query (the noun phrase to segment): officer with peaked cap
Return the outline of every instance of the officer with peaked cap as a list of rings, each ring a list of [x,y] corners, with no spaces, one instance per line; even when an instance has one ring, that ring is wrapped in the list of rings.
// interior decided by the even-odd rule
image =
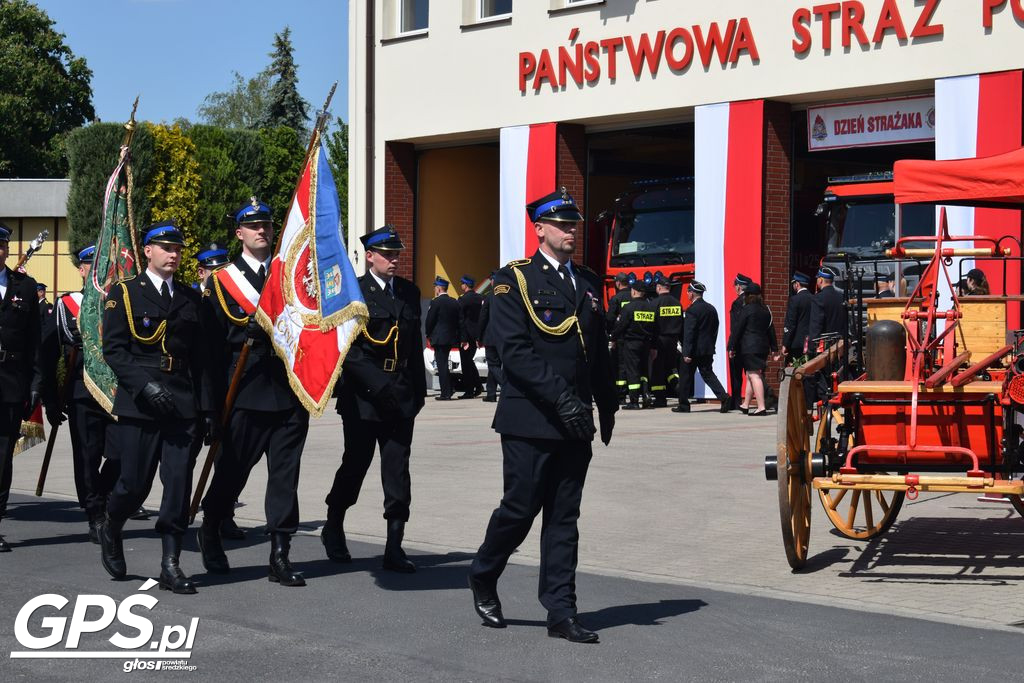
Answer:
[[[687,295],[689,302],[683,321],[683,330],[680,338],[682,351],[682,365],[678,389],[679,405],[672,410],[678,413],[690,413],[690,407],[688,401],[696,372],[699,372],[703,381],[720,402],[720,412],[725,413],[731,409],[730,398],[714,372],[713,364],[716,351],[719,327],[718,314],[713,305],[705,301],[703,297],[706,291],[704,283],[694,280],[687,287]]]
[[[845,336],[848,324],[843,295],[833,284],[838,274],[831,266],[821,266],[816,276],[817,293],[813,296],[809,326],[809,335],[812,347],[822,335],[833,334]]]
[[[6,266],[9,251],[10,229],[0,224],[0,519],[6,511],[12,479],[13,452],[20,435],[21,421],[29,417],[40,399],[42,373],[38,362],[40,335],[39,301],[36,291],[36,282],[30,277]],[[8,552],[12,549],[0,535],[0,552]]]
[[[451,350],[460,346],[460,309],[458,303],[447,294],[450,283],[439,275],[434,280],[434,297],[429,305],[425,322],[425,331],[428,342],[433,349],[440,389],[440,394],[434,400],[452,400],[453,390],[450,374],[449,361]]]
[[[895,298],[894,283],[895,277],[893,273],[889,272],[876,272],[874,277],[876,285],[876,298],[880,299],[885,298]]]
[[[108,500],[106,520],[100,530],[102,565],[113,578],[124,579],[127,573],[121,534],[126,519],[137,510],[151,490],[153,477],[159,468],[163,492],[156,527],[162,538],[162,557],[159,584],[162,589],[184,594],[196,593],[194,582],[182,572],[179,563],[182,538],[188,524],[188,512],[192,481],[193,441],[214,422],[213,416],[201,413],[203,364],[206,344],[199,317],[200,293],[173,279],[180,265],[184,236],[173,220],[149,226],[143,240],[147,268],[136,277],[115,284],[107,295],[103,317],[103,354],[117,381],[112,413],[118,420],[107,430],[111,448],[121,462],[121,472]]]
[[[504,383],[501,369],[501,365],[497,350],[497,341],[490,331],[490,312],[493,306],[494,291],[493,281],[497,271],[491,272],[492,287],[484,297],[481,307],[479,322],[481,340],[484,345],[488,372],[486,383],[486,394],[482,401],[489,402],[497,402],[497,386]]]
[[[800,272],[794,272],[791,279],[791,286],[792,294],[789,299],[784,324],[782,346],[782,353],[790,358],[805,356],[809,351],[809,326],[813,295],[809,292],[810,277]]]
[[[367,325],[351,346],[343,364],[338,393],[337,408],[343,419],[344,453],[327,500],[327,521],[322,531],[322,540],[329,558],[337,562],[351,562],[342,528],[346,510],[355,504],[376,446],[380,447],[381,475],[384,492],[384,517],[387,523],[387,539],[383,561],[383,568],[402,573],[411,573],[417,569],[401,547],[410,513],[411,495],[409,464],[415,417],[423,407],[426,390],[420,317],[420,291],[413,283],[395,274],[404,245],[393,227],[385,226],[359,238],[366,249],[367,273],[358,279],[369,313]]]
[[[43,401],[47,420],[54,429],[68,417],[72,452],[73,475],[79,504],[87,516],[90,541],[99,544],[99,530],[105,513],[106,499],[119,475],[120,461],[104,457],[114,454],[107,449],[107,430],[113,422],[107,412],[96,402],[83,381],[84,360],[82,339],[78,326],[83,291],[67,293],[56,301],[52,322],[43,331],[41,360],[43,371]],[[79,273],[83,280],[83,290],[95,257],[95,246],[89,245],[77,253]],[[58,365],[62,357],[68,374],[68,393],[62,397],[58,381]],[[60,406],[61,397],[66,401],[66,406]]]
[[[602,442],[610,443],[617,406],[606,339],[600,277],[571,260],[582,218],[575,202],[563,188],[529,204],[526,208],[540,246],[533,257],[510,262],[496,274],[494,304],[489,323],[494,332],[505,376],[492,427],[502,436],[504,495],[489,522],[484,540],[471,566],[469,579],[476,611],[486,626],[502,628],[505,624],[496,585],[512,553],[526,538],[535,517],[543,511],[539,597],[547,611],[548,634],[575,642],[597,642],[597,634],[586,629],[576,617],[575,572],[578,548],[577,520],[595,432],[592,404],[597,406]]]
[[[738,409],[738,401],[743,392],[743,369],[737,357],[730,357],[728,366],[730,397],[730,408],[734,410]],[[729,313],[730,327],[734,325],[738,314],[744,304],[744,289],[748,284],[752,283],[752,279],[741,273],[736,273],[733,284],[736,297],[731,303]]]
[[[468,275],[463,275],[460,281],[460,289],[462,293],[458,299],[461,335],[460,355],[464,392],[459,398],[472,398],[479,395],[482,391],[480,376],[474,361],[475,352],[481,344],[480,317],[480,310],[483,303],[483,297],[474,290],[475,280]]]
[[[201,310],[207,341],[207,375],[213,409],[221,410],[244,345],[252,341],[223,436],[210,486],[202,502],[204,517],[197,536],[204,566],[210,573],[227,573],[231,569],[221,541],[225,527],[230,528],[234,506],[253,468],[265,454],[268,474],[265,495],[265,515],[271,543],[268,565],[268,579],[283,586],[305,586],[305,580],[290,564],[290,538],[297,530],[299,519],[297,490],[301,457],[308,431],[309,414],[290,387],[284,363],[275,353],[268,335],[253,318],[270,270],[274,239],[271,208],[254,197],[231,215],[236,226],[235,237],[241,242],[241,254],[230,264],[220,267],[207,279]],[[207,254],[208,262],[219,256]]]
[[[211,242],[205,249],[197,253],[196,257],[197,263],[197,272],[198,282],[193,286],[204,292],[206,278],[215,270],[228,264],[228,250],[215,242]]]
[[[650,308],[655,312],[655,334],[654,346],[656,353],[652,366],[650,391],[654,398],[653,407],[663,407],[667,405],[667,395],[670,390],[675,388],[679,378],[679,365],[678,342],[682,338],[683,324],[683,315],[680,299],[671,293],[671,284],[669,279],[659,272],[653,279],[657,295],[650,303]]]

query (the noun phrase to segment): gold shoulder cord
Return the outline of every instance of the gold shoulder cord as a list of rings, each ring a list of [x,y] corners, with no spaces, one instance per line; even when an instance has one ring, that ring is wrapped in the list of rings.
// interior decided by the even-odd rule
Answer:
[[[246,326],[251,318],[248,316],[241,318],[234,317],[230,312],[224,296],[223,289],[215,273],[211,278],[214,284],[214,288],[216,295],[225,315],[231,323],[237,326]]]
[[[521,296],[526,310],[533,323],[543,332],[556,336],[565,336],[574,326],[578,334],[586,359],[586,348],[581,328],[577,316],[570,316],[557,326],[551,326],[544,323],[540,320],[534,311],[528,296],[526,279],[518,267],[511,267],[515,274]]]
[[[372,337],[367,331],[365,325],[362,330],[362,335],[372,344],[378,346],[383,346],[391,342],[393,346],[393,362],[397,365],[398,349],[399,327],[397,321],[390,329],[386,337],[382,340]]]
[[[168,353],[164,344],[167,325],[167,321],[165,318],[158,326],[152,335],[148,337],[143,337],[137,333],[135,326],[129,293],[124,282],[118,282],[123,292],[125,311],[130,332],[133,337],[141,343],[151,345],[159,342],[164,353]]]

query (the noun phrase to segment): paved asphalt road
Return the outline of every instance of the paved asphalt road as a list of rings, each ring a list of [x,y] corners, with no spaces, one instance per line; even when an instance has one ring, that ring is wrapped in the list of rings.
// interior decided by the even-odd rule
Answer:
[[[546,637],[543,610],[535,600],[536,567],[511,564],[499,586],[511,627],[503,631],[483,628],[473,612],[465,579],[469,556],[465,553],[413,554],[422,571],[410,577],[379,571],[380,546],[353,542],[355,563],[337,566],[324,560],[318,537],[306,533],[294,539],[293,558],[309,580],[307,588],[287,589],[269,583],[264,576],[267,546],[257,530],[246,541],[228,548],[234,572],[226,577],[205,576],[191,535],[182,564],[202,583],[197,596],[178,596],[151,589],[160,602],[150,613],[158,630],[199,618],[190,660],[195,672],[171,672],[171,676],[223,680],[433,680],[460,681],[517,680],[610,681],[637,680],[920,680],[1019,679],[1024,663],[1020,634],[705,589],[688,585],[657,583],[583,573],[577,581],[583,620],[602,634],[600,645],[576,645]],[[68,501],[14,495],[9,530],[18,529],[15,552],[0,556],[0,639],[2,680],[103,680],[118,676],[125,660],[39,660],[7,658],[12,650],[23,650],[12,635],[19,609],[33,596],[53,592],[68,596],[103,593],[119,601],[134,593],[158,568],[159,543],[149,522],[128,522],[126,541],[130,580],[111,582],[99,564],[98,547],[85,542],[80,512]],[[81,650],[109,650],[114,627],[81,637]],[[45,635],[39,619],[54,613],[43,607],[28,624],[33,635]]]

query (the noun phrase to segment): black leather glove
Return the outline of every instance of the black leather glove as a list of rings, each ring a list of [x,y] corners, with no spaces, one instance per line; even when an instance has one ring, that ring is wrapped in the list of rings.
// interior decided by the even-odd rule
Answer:
[[[214,441],[220,441],[222,433],[220,421],[214,413],[204,413],[201,419],[200,428],[202,432],[203,443],[209,447]]]
[[[558,415],[570,437],[575,440],[590,441],[596,431],[591,412],[575,393],[567,389],[556,400],[555,407]]]
[[[51,428],[55,428],[61,424],[66,419],[65,415],[56,404],[44,405],[44,411],[47,421]]]
[[[41,396],[39,392],[35,390],[32,390],[28,401],[25,406],[23,420],[28,420],[31,416],[35,409],[41,402]]]
[[[614,411],[599,411],[600,434],[602,443],[606,446],[608,446],[610,442],[615,423]]]
[[[250,317],[246,326],[246,333],[249,338],[257,338],[262,331],[262,328],[257,321],[254,314]]]
[[[83,340],[80,333],[77,329],[72,330],[71,338],[72,344],[80,350],[83,348]]]
[[[172,417],[178,416],[178,411],[172,396],[168,390],[160,383],[151,381],[146,384],[143,388],[141,394],[143,398],[156,412],[159,416]]]

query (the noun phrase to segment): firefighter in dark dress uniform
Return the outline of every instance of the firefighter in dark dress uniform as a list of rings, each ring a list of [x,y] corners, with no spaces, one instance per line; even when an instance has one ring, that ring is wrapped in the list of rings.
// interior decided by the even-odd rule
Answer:
[[[496,272],[491,272],[492,288],[484,298],[480,314],[480,331],[485,350],[485,354],[488,370],[488,374],[486,382],[486,394],[482,401],[489,402],[497,402],[497,387],[503,383],[500,359],[497,350],[497,341],[489,331],[490,312],[493,306],[494,291],[493,282]]]
[[[738,410],[738,402],[743,393],[743,378],[744,372],[738,357],[730,357],[728,363],[728,376],[731,410]],[[730,327],[735,324],[737,316],[744,303],[744,288],[753,281],[747,276],[741,273],[737,273],[734,279],[734,289],[737,296],[730,305],[729,315]]]
[[[40,399],[42,376],[39,360],[40,330],[39,302],[35,282],[31,277],[6,267],[11,232],[6,226],[0,225],[0,519],[5,514],[12,480],[12,465],[14,448],[20,436],[21,422],[31,414]],[[11,546],[0,535],[0,552],[10,552]]]
[[[702,299],[707,287],[699,281],[692,281],[687,288],[687,295],[690,302],[683,321],[683,330],[680,338],[682,349],[682,366],[678,391],[679,405],[672,410],[679,413],[690,413],[690,407],[688,401],[696,372],[699,372],[704,383],[715,395],[720,402],[720,412],[725,413],[731,409],[730,398],[714,372],[713,365],[717,342],[719,326],[718,314],[714,306]]]
[[[650,407],[645,385],[651,345],[654,339],[655,314],[645,297],[647,289],[643,280],[635,280],[630,283],[631,298],[628,305],[622,307],[618,322],[612,332],[611,337],[619,351],[621,363],[625,369],[628,397],[625,409],[639,409],[641,393],[644,392],[644,407]]]
[[[449,360],[452,349],[460,346],[459,318],[460,314],[458,303],[447,294],[449,282],[438,275],[434,282],[435,296],[428,308],[425,324],[426,337],[433,350],[439,383],[440,393],[434,400],[450,400],[454,397],[450,373]]]
[[[788,302],[784,325],[782,344],[782,353],[791,360],[805,356],[810,352],[809,333],[810,316],[813,295],[808,289],[810,278],[805,273],[795,272],[791,280],[791,286],[793,293]]]
[[[268,579],[284,586],[305,586],[305,580],[289,564],[290,539],[297,529],[299,518],[297,490],[301,457],[309,427],[309,414],[290,387],[284,363],[274,352],[269,337],[253,318],[271,264],[274,236],[271,207],[254,198],[231,214],[236,226],[235,235],[242,245],[241,253],[231,264],[216,270],[207,280],[201,310],[205,334],[208,340],[207,377],[214,406],[222,406],[244,344],[252,342],[223,437],[210,487],[202,502],[204,518],[197,536],[204,566],[211,573],[227,573],[230,568],[221,540],[220,530],[225,520],[231,518],[235,503],[255,465],[266,454],[268,474],[265,496],[265,515],[271,542]]]
[[[497,272],[493,310],[488,325],[493,326],[506,379],[492,425],[502,438],[504,494],[499,507],[493,512],[483,542],[471,567],[469,580],[475,608],[485,625],[502,629],[506,624],[495,588],[511,554],[525,539],[536,516],[543,510],[539,599],[548,612],[548,634],[575,642],[597,642],[598,635],[582,626],[576,618],[575,572],[578,547],[577,521],[595,430],[591,404],[597,404],[602,442],[610,442],[617,407],[601,303],[601,280],[595,273],[570,261],[582,218],[576,204],[562,189],[527,206],[540,246],[532,258],[513,261]]]
[[[654,346],[656,354],[653,363],[651,378],[651,391],[654,407],[663,407],[667,405],[667,396],[670,390],[676,389],[679,378],[679,361],[678,342],[682,338],[683,322],[682,306],[679,298],[671,294],[671,285],[668,278],[659,274],[654,279],[657,296],[650,302],[650,306],[655,313],[655,323],[656,335]]]
[[[205,341],[199,318],[200,294],[188,285],[172,280],[179,266],[185,238],[172,220],[150,226],[143,239],[147,269],[134,278],[115,284],[107,295],[103,318],[103,355],[118,381],[112,410],[118,421],[108,428],[108,443],[113,455],[121,460],[121,472],[108,500],[106,520],[100,530],[102,565],[113,578],[122,579],[127,575],[120,530],[150,492],[154,476],[159,468],[163,492],[156,528],[162,539],[160,588],[183,594],[196,593],[194,582],[183,573],[179,565],[182,537],[188,525],[188,512],[192,481],[193,443],[198,431],[209,431],[215,417],[200,412]]]
[[[481,344],[480,315],[483,297],[473,289],[476,281],[468,275],[463,275],[460,281],[460,287],[462,294],[458,299],[460,314],[460,324],[461,336],[460,355],[464,392],[460,397],[464,399],[473,398],[482,393],[481,380],[474,361],[474,356],[477,349]]]
[[[350,562],[351,557],[346,545],[343,526],[346,510],[355,504],[376,446],[380,448],[381,471],[384,494],[384,517],[387,522],[387,539],[383,561],[383,568],[402,573],[413,573],[417,568],[407,557],[401,546],[410,512],[411,494],[409,463],[415,418],[423,406],[426,389],[420,316],[420,291],[413,283],[396,275],[398,259],[404,246],[392,226],[384,226],[360,238],[365,248],[368,272],[359,279],[361,291],[369,312],[366,328],[353,343],[343,363],[338,392],[337,409],[343,420],[344,452],[327,500],[327,521],[321,533],[328,558],[337,562]]]
[[[894,298],[896,295],[894,291],[895,287],[894,283],[895,277],[893,273],[885,272],[875,272],[876,294],[876,299],[890,298]]]
[[[606,314],[606,330],[610,337],[623,307],[630,302],[630,277],[625,273],[617,273],[614,278],[615,294],[610,297]],[[625,401],[627,396],[627,382],[625,374],[625,369],[622,363],[619,346],[613,342],[611,349],[611,359],[614,372],[616,388],[620,403]]]
[[[848,318],[843,294],[832,284],[839,273],[829,266],[821,266],[817,274],[816,283],[818,291],[812,298],[809,326],[809,347],[811,356],[816,355],[824,350],[824,342],[818,340],[824,335],[837,335],[841,338],[845,336],[848,325]],[[823,396],[824,388],[830,381],[824,370],[815,375],[813,383],[805,381],[808,408]]]
[[[90,541],[99,544],[99,529],[104,519],[107,497],[119,475],[120,465],[118,460],[104,459],[107,454],[106,432],[113,422],[108,414],[95,400],[85,385],[83,377],[84,363],[82,340],[78,326],[78,316],[84,292],[72,292],[60,297],[55,304],[53,320],[45,328],[42,341],[43,347],[44,390],[43,394],[45,413],[51,428],[56,428],[67,416],[71,441],[73,472],[78,502],[85,512],[88,520]],[[93,244],[78,252],[79,272],[85,284],[89,276],[96,250]],[[60,391],[57,374],[60,358],[64,359],[66,372],[70,374],[65,406],[60,405]],[[70,365],[74,348],[74,366]]]

